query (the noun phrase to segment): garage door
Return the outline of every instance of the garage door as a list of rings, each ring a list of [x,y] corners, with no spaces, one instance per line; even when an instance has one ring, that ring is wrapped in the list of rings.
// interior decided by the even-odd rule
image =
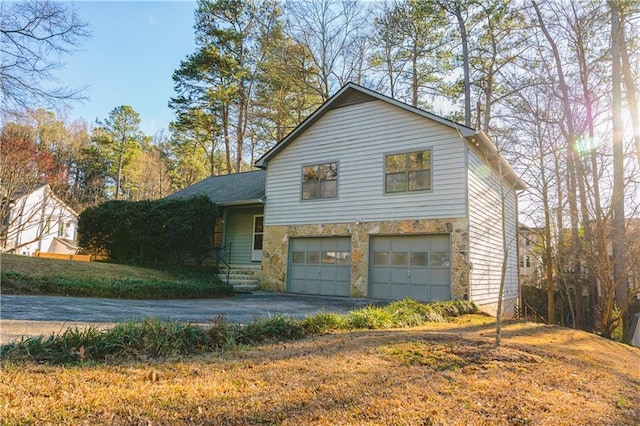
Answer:
[[[449,235],[387,236],[372,237],[370,244],[370,280],[369,297],[396,300],[408,297],[424,302],[450,299],[450,250]]]
[[[349,237],[340,237],[336,238],[294,238],[290,239],[289,267],[287,291],[293,293],[340,296],[350,296],[351,245]]]

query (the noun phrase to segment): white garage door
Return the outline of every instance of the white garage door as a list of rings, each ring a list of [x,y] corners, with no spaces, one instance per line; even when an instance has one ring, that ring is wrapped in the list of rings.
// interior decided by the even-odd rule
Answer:
[[[289,268],[287,288],[287,292],[318,295],[350,296],[351,245],[350,237],[337,237],[333,238],[290,238],[289,255]]]
[[[407,297],[424,302],[450,299],[450,248],[449,235],[384,236],[372,237],[370,241],[370,275],[369,297],[374,298],[398,300]]]

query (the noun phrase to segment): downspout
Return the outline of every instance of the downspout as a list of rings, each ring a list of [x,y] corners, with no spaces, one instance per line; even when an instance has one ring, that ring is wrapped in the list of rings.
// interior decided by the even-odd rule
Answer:
[[[525,192],[525,190],[516,191],[516,197],[515,201],[516,213],[515,218],[516,216],[516,271],[518,294],[518,300],[519,316],[523,315],[522,314],[523,301],[522,297],[522,289],[520,277],[520,236],[519,213],[519,198],[521,194]]]

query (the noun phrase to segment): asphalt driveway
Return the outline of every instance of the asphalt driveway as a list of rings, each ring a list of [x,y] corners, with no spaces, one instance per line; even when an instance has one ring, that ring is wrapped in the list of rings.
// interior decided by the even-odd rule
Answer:
[[[221,299],[173,300],[132,300],[44,296],[0,295],[0,345],[24,335],[28,336],[56,332],[71,326],[93,325],[102,328],[118,322],[150,318],[173,319],[188,322],[206,324],[220,315],[231,322],[247,323],[256,318],[267,317],[271,315],[283,315],[301,318],[321,312],[332,312],[343,313],[372,304],[382,304],[386,302],[360,298],[345,298],[286,294],[263,292],[254,292]]]

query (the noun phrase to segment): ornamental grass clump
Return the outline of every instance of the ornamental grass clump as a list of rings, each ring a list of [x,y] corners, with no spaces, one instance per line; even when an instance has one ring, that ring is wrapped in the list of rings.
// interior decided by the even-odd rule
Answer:
[[[382,329],[393,328],[395,325],[392,313],[380,307],[371,306],[367,306],[360,309],[352,311],[345,316],[343,323],[343,328],[348,329]]]
[[[285,341],[298,339],[305,337],[306,333],[301,320],[281,315],[276,315],[265,319],[256,319],[251,323],[241,328],[239,333],[236,339],[237,343],[244,344],[252,344],[261,343],[267,341]]]
[[[323,334],[335,330],[344,329],[344,321],[345,315],[338,314],[333,312],[322,312],[315,315],[307,317],[303,320],[302,326],[306,333],[307,334]]]

